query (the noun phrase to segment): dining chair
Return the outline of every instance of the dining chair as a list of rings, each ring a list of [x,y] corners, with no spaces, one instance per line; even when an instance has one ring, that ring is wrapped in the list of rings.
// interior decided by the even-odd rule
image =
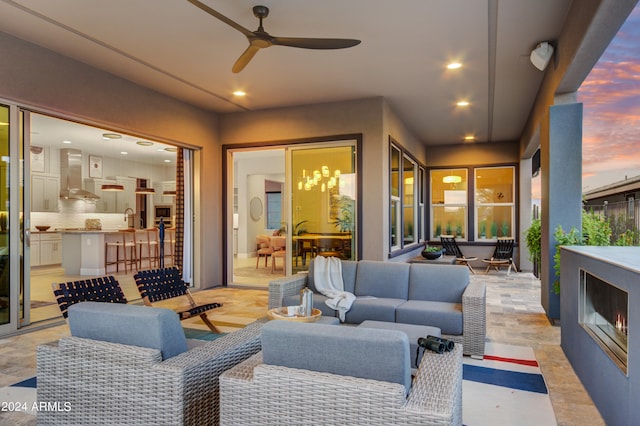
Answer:
[[[317,254],[318,256],[329,257],[334,257],[343,258],[343,243],[340,239],[336,238],[328,237],[319,237],[316,244]]]
[[[285,267],[287,250],[286,249],[286,237],[280,236],[275,236],[271,238],[271,246],[272,250],[271,257],[272,262],[271,273],[274,273],[276,269],[276,258],[282,258],[282,271],[286,273],[286,269]]]
[[[267,261],[273,252],[273,248],[271,246],[271,242],[269,237],[264,235],[260,235],[256,237],[256,244],[257,248],[256,255],[257,253],[256,266],[256,270],[258,267],[260,258],[263,257],[265,258],[265,269],[267,266]]]

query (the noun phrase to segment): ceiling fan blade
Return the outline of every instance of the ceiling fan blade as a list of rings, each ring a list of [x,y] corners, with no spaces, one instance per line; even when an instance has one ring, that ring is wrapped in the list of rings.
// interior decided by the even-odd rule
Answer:
[[[249,46],[242,54],[233,65],[232,70],[233,73],[238,73],[244,69],[245,67],[260,49],[261,48],[251,45]]]
[[[277,45],[310,49],[341,49],[355,46],[361,43],[361,40],[349,39],[327,38],[307,38],[285,37],[273,37],[271,41],[273,45]]]
[[[253,35],[253,32],[244,27],[232,20],[221,14],[215,10],[197,0],[186,0],[195,6],[225,23],[239,31],[248,37]]]

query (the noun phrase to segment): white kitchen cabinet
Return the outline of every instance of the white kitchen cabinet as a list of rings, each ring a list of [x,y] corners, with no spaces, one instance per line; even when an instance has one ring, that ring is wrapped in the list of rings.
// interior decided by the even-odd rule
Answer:
[[[58,233],[31,233],[31,266],[39,266],[60,264],[62,261],[62,244],[61,235]]]
[[[31,211],[38,212],[58,212],[58,200],[60,196],[60,180],[59,176],[47,174],[40,174],[33,173],[31,177]]]
[[[161,181],[153,184],[153,188],[155,189],[155,193],[153,198],[154,202],[154,205],[161,205],[174,204],[175,200],[175,196],[165,196],[163,195],[165,191],[176,191],[176,181]]]
[[[85,187],[84,189],[95,194],[101,198],[95,200],[96,208],[95,213],[114,213],[118,212],[116,202],[116,192],[108,191],[102,191],[102,185],[108,184],[111,185],[116,184],[116,180],[96,179],[85,179],[84,183]]]
[[[126,208],[131,208],[135,214],[136,212],[136,195],[135,191],[136,187],[136,178],[120,177],[116,177],[116,183],[123,186],[125,190],[116,192],[116,212],[124,212]]]

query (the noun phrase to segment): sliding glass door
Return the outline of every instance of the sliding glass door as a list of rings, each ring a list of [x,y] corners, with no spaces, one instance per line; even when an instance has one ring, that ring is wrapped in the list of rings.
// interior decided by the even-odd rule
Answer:
[[[324,142],[302,142],[291,145],[235,149],[231,148],[227,151],[228,182],[227,189],[227,285],[266,288],[270,281],[280,276],[307,270],[310,261],[316,256],[335,256],[345,259],[357,259],[357,215],[356,140],[339,140]]]
[[[289,258],[293,272],[307,270],[309,262],[315,256],[333,256],[348,260],[356,259],[356,208],[357,204],[356,153],[355,146],[347,141],[328,144],[320,147],[316,145],[290,148],[291,186],[290,226],[291,249]]]

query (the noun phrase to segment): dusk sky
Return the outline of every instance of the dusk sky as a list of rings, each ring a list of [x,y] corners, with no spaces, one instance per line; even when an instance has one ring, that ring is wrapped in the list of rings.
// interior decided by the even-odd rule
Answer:
[[[640,9],[640,5],[636,7],[578,91],[578,101],[583,103],[583,190],[587,191],[618,181],[640,175]]]

